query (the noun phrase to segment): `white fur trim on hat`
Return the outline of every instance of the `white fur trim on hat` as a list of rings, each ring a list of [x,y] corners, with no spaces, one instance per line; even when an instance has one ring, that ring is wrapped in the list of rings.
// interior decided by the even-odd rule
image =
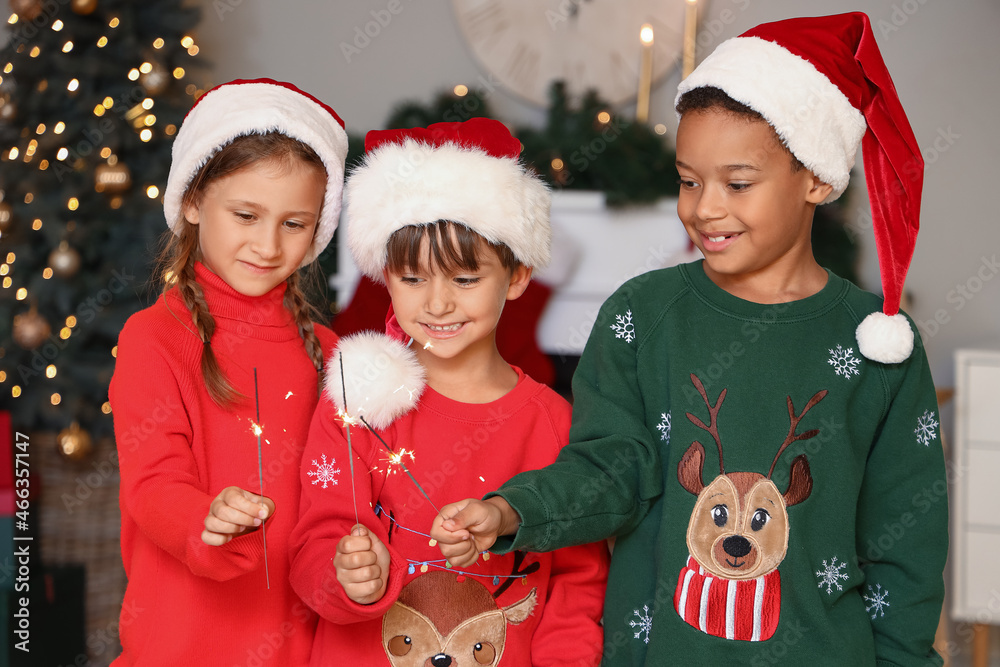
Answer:
[[[766,119],[796,158],[824,182],[833,186],[833,191],[823,204],[837,199],[846,189],[859,145],[867,127],[864,117],[835,84],[808,61],[777,44],[757,37],[736,37],[723,42],[680,84],[677,99],[692,88],[715,87],[758,112]]]
[[[889,316],[881,312],[872,312],[858,326],[856,332],[860,352],[867,358],[883,363],[893,364],[902,362],[909,357],[913,349],[914,333],[906,317],[901,313]]]
[[[385,428],[416,405],[425,386],[424,369],[413,352],[405,344],[382,333],[367,331],[342,338],[326,363],[324,393],[338,408],[354,419],[364,418],[375,430]]]
[[[533,268],[547,265],[550,255],[550,194],[546,185],[513,158],[497,158],[478,148],[463,147],[450,143],[434,146],[407,138],[403,143],[386,143],[372,150],[348,178],[345,194],[345,218],[348,245],[360,270],[374,280],[380,281],[387,258],[386,244],[392,233],[405,226],[429,224],[442,219],[461,223],[491,242],[506,244],[522,264]]]
[[[248,82],[221,85],[202,96],[183,121],[172,146],[172,160],[164,196],[164,212],[168,226],[178,235],[183,226],[182,200],[189,184],[202,166],[221,148],[237,137],[256,133],[279,132],[308,145],[320,156],[326,169],[327,183],[321,215],[314,240],[301,265],[308,265],[318,256],[331,240],[340,216],[344,171],[348,143],[346,131],[329,111],[306,95],[276,83]]]

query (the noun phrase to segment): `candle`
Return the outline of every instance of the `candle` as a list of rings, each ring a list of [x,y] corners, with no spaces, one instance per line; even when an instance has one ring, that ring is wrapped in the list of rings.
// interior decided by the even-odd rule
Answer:
[[[685,28],[684,32],[683,55],[682,79],[690,75],[695,66],[695,58],[697,23],[697,0],[686,0]]]
[[[654,37],[653,27],[647,23],[640,28],[640,40],[642,47],[637,100],[636,121],[644,123],[648,120],[651,84],[652,80],[653,46]]]

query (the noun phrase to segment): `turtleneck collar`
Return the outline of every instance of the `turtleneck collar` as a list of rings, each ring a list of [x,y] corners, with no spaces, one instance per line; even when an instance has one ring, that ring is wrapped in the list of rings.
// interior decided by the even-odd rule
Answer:
[[[287,283],[284,281],[262,296],[250,296],[240,293],[200,262],[195,262],[195,279],[202,288],[209,311],[215,320],[218,329],[236,331],[242,336],[249,336],[271,340],[282,340],[298,336],[298,330],[291,313],[283,304]],[[180,300],[175,288],[172,292]]]

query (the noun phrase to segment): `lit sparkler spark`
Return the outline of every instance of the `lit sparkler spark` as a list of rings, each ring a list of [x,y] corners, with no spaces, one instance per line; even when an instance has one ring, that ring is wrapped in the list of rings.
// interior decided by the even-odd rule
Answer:
[[[425,350],[429,349],[433,347],[432,343],[429,340],[424,344],[423,349]]]
[[[409,457],[410,461],[415,461],[414,452],[411,450],[406,450],[405,448],[397,452],[391,452],[387,458],[383,459],[388,465],[386,469],[386,474],[391,475],[398,470],[392,466],[397,466],[400,468],[405,468],[403,461],[404,457]]]
[[[252,420],[250,420],[251,426],[251,431],[255,436],[259,436],[263,433],[262,425],[256,423]]]
[[[285,397],[286,401],[289,397],[293,396],[293,392],[289,390]]]
[[[342,409],[340,409],[337,414],[338,418],[342,421],[345,426],[349,426],[356,425],[360,423],[359,418],[353,417],[346,412]]]
[[[440,511],[430,498],[426,492],[409,470],[403,461],[403,452],[406,450],[401,450],[398,457],[398,464],[407,475],[419,491],[430,504],[433,509],[440,513]],[[388,452],[392,455],[396,454],[388,444],[368,422],[361,416],[360,420],[365,426],[379,441]],[[413,459],[412,451],[406,453]],[[348,428],[348,435],[350,431]]]

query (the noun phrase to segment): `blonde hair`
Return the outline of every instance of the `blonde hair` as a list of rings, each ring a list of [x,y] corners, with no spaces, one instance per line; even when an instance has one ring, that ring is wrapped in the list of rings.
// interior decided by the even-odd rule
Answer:
[[[168,232],[169,238],[157,261],[158,275],[164,276],[163,294],[175,286],[190,314],[197,333],[203,343],[200,365],[207,392],[220,407],[228,407],[243,397],[221,370],[211,344],[215,329],[215,321],[208,308],[201,285],[195,279],[194,263],[200,258],[199,234],[197,226],[184,221],[180,234]],[[182,200],[182,209],[199,201],[206,188],[213,182],[253,163],[265,160],[285,164],[298,160],[326,173],[321,159],[308,145],[277,132],[240,136],[216,152],[191,180]],[[312,319],[315,309],[309,302],[302,287],[303,282],[319,282],[319,274],[314,263],[303,269],[292,273],[287,279],[283,306],[291,312],[308,355],[317,371],[318,388],[321,388],[323,362],[322,347],[315,333]],[[304,280],[300,273],[307,273]]]

